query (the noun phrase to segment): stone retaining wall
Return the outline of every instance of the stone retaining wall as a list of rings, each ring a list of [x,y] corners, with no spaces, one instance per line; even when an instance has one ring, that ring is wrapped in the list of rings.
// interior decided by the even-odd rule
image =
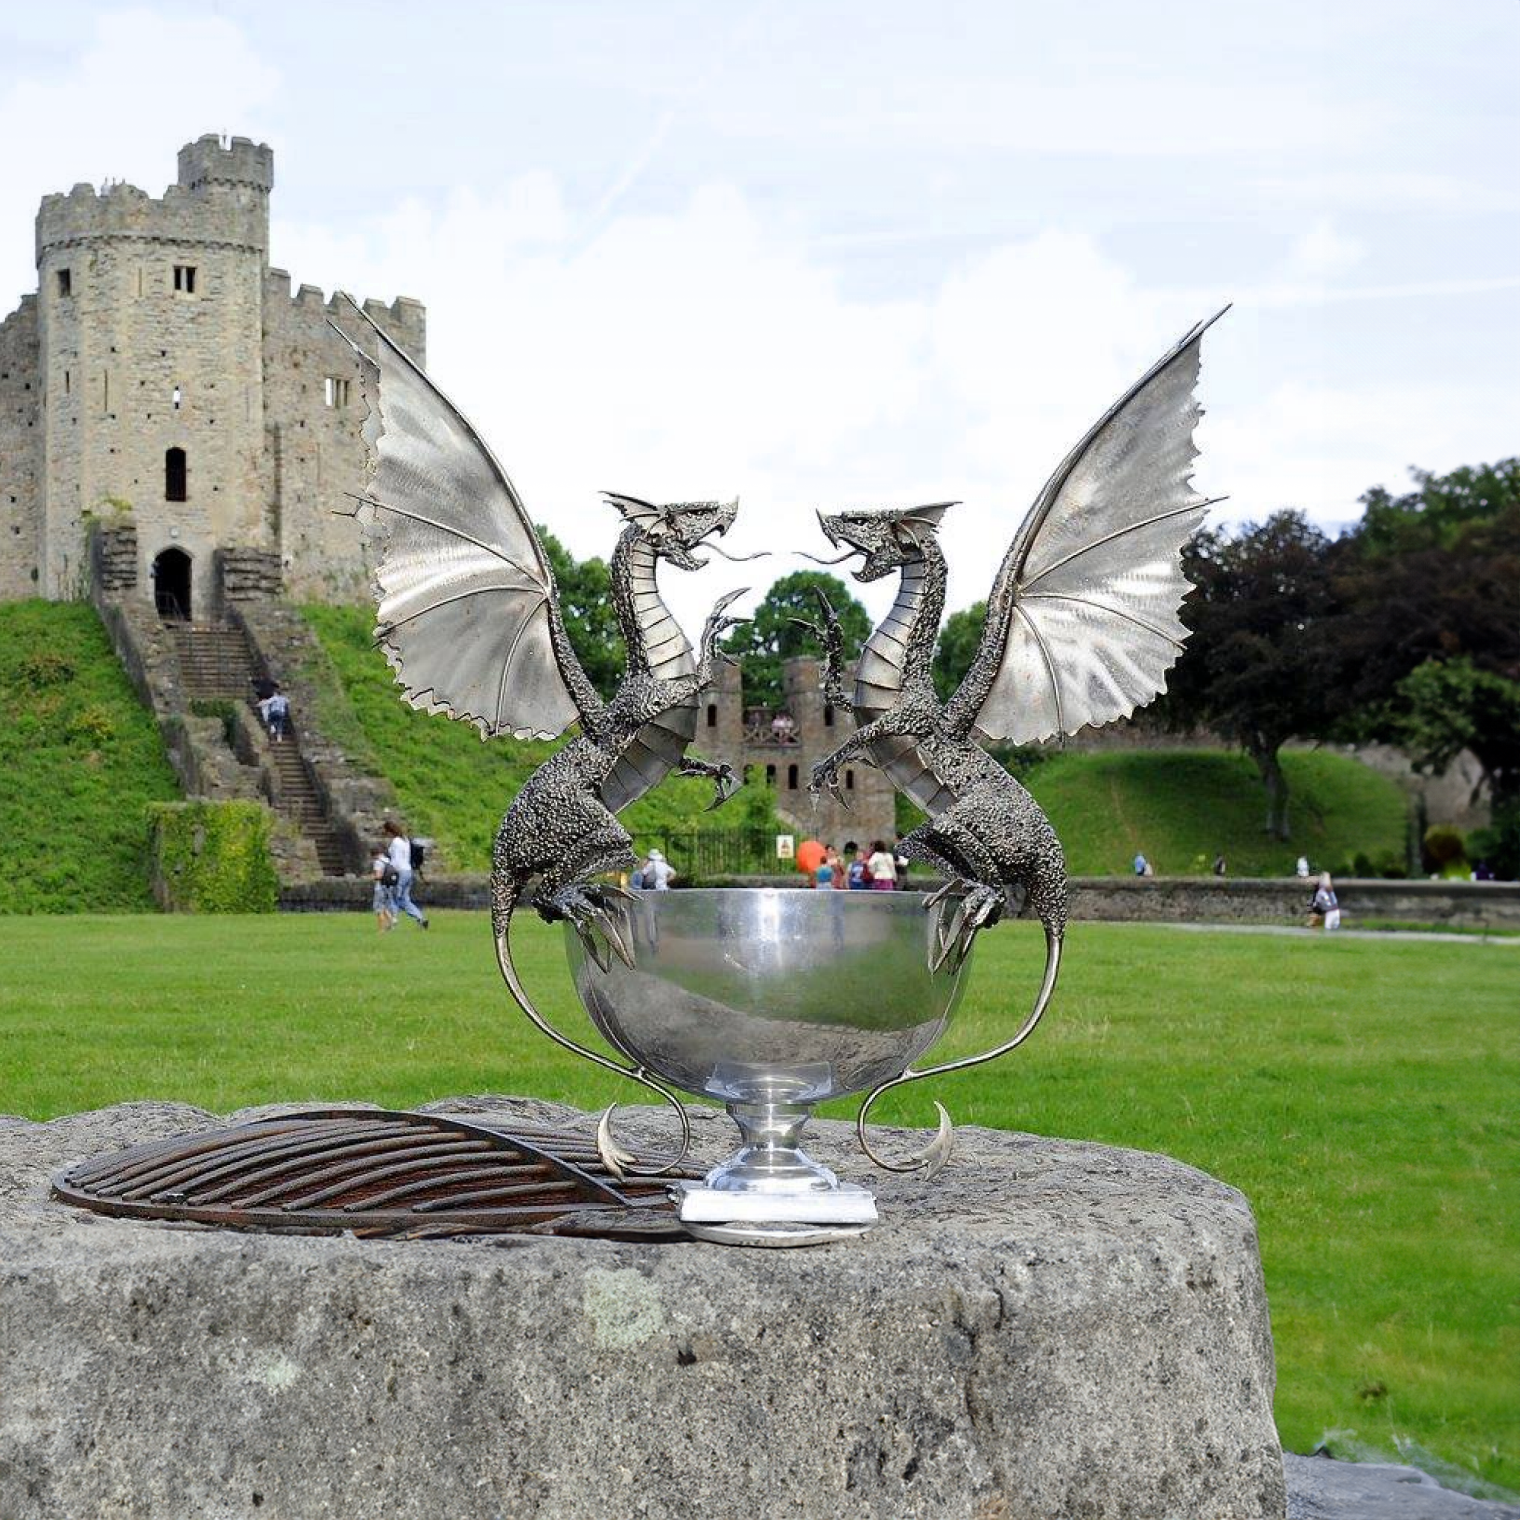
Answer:
[[[1071,882],[1071,917],[1091,921],[1218,922],[1297,924],[1306,922],[1310,884],[1297,879],[1275,880],[1194,878],[1099,878],[1074,878]],[[1520,884],[1365,880],[1338,881],[1337,891],[1349,928],[1359,920],[1395,921],[1461,928],[1520,929]],[[368,911],[371,885],[365,880],[326,879],[283,887],[280,899],[281,910],[301,912]],[[426,876],[416,889],[417,900],[431,908],[482,910],[489,906],[489,879],[484,874]],[[794,876],[717,878],[707,885],[800,889],[800,877]],[[936,880],[914,878],[914,889],[931,890],[939,885]]]

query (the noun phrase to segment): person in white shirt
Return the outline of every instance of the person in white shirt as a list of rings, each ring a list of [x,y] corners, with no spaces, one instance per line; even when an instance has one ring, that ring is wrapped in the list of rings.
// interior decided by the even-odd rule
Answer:
[[[651,849],[643,871],[643,885],[647,890],[664,891],[669,890],[672,882],[677,878],[677,874],[658,849]]]
[[[873,841],[872,853],[867,863],[867,873],[870,879],[872,891],[895,890],[897,885],[896,863],[893,853],[889,851],[882,840]]]
[[[388,819],[383,826],[388,839],[387,856],[397,873],[398,880],[394,888],[394,910],[397,914],[404,913],[416,920],[424,930],[428,927],[428,920],[421,910],[412,900],[410,895],[414,876],[410,839],[396,823]]]

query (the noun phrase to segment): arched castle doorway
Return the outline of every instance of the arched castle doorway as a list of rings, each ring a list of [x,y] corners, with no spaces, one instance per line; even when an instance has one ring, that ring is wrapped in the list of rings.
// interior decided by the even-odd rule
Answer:
[[[159,553],[153,562],[152,570],[156,608],[161,617],[189,620],[191,611],[191,555],[177,547],[169,547]]]

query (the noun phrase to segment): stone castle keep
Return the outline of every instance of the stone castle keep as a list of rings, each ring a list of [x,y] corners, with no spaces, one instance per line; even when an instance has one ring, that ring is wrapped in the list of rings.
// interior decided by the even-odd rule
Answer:
[[[273,183],[273,151],[243,138],[205,136],[179,150],[177,179],[158,200],[125,183],[97,191],[86,183],[44,198],[35,224],[38,286],[0,326],[0,599],[80,597],[88,592],[87,538],[90,522],[136,524],[136,564],[115,551],[110,571],[117,592],[135,590],[164,611],[199,620],[219,614],[226,587],[276,590],[311,599],[359,600],[368,590],[358,529],[336,511],[362,486],[366,455],[360,429],[364,413],[353,355],[330,322],[361,336],[352,309],[306,284],[292,296],[290,275],[269,265],[269,198]],[[425,359],[425,310],[402,297],[388,306],[368,300],[363,309],[419,363]]]
[[[268,263],[273,154],[267,146],[206,135],[179,150],[177,181],[158,200],[125,183],[45,196],[35,224],[38,286],[0,326],[0,600],[93,598],[130,678],[158,718],[168,754],[188,796],[266,801],[290,823],[277,863],[286,880],[367,872],[371,846],[394,799],[378,778],[359,777],[317,723],[321,700],[300,675],[314,661],[310,629],[286,601],[368,602],[369,562],[348,494],[364,490],[370,459],[359,367],[340,329],[365,348],[374,338],[348,302],[303,284]],[[818,692],[815,662],[791,661],[786,676],[791,725],[782,735],[744,708],[737,670],[730,670],[708,695],[697,747],[775,786],[779,811],[800,831],[838,842],[891,835],[894,798],[885,777],[861,762],[843,777],[853,810],[825,800],[815,812],[805,790],[812,765],[842,737]],[[272,749],[246,708],[254,675],[278,680],[292,692],[298,742]],[[362,310],[420,364],[425,364],[425,310],[417,300],[365,301]],[[201,710],[207,702],[235,709],[234,737]]]

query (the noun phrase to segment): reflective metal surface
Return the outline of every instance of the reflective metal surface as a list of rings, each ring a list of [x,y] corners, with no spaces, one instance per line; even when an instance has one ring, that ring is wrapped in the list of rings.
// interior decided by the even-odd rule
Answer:
[[[570,930],[565,939],[578,992],[601,1033],[628,1058],[685,1091],[733,1103],[811,1104],[869,1089],[901,1072],[944,1033],[961,992],[961,968],[930,972],[936,922],[918,893],[724,889],[640,893],[625,911],[634,965],[597,966]]]
[[[899,1077],[944,1034],[960,998],[965,962],[937,961],[934,952],[949,907],[910,893],[732,889],[638,893],[623,911],[621,930],[632,952],[632,966],[614,957],[600,965],[574,931],[566,931],[566,946],[579,996],[602,1035],[634,1064],[679,1090],[724,1101],[744,1140],[737,1153],[681,1196],[681,1217],[699,1225],[727,1219],[739,1230],[768,1223],[867,1224],[877,1217],[870,1193],[839,1180],[800,1149],[800,1134],[817,1102],[877,1088]]]

